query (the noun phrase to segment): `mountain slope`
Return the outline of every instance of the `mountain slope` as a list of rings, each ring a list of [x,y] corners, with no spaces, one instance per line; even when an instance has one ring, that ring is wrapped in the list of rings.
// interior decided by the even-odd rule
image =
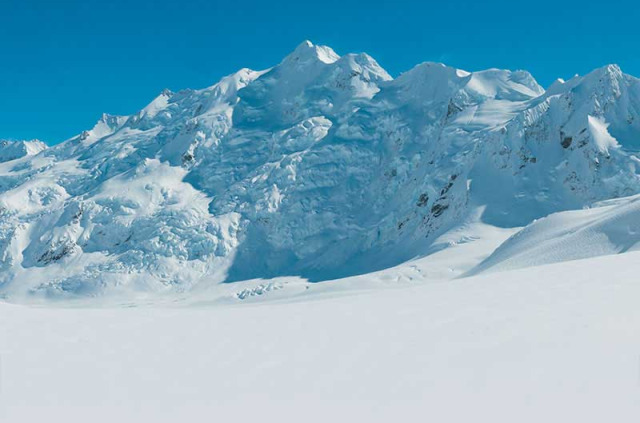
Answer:
[[[6,296],[93,296],[108,292],[172,292],[220,282],[293,275],[317,281],[374,271],[429,253],[434,240],[479,208],[484,211],[480,220],[498,227],[517,227],[557,211],[582,208],[598,201],[640,193],[637,151],[640,146],[640,82],[611,65],[543,90],[529,73],[493,69],[471,73],[435,63],[424,63],[393,79],[368,54],[337,55],[332,49],[304,42],[274,68],[259,72],[244,69],[203,90],[164,91],[140,112],[130,116],[104,115],[94,128],[34,156],[20,157],[0,164],[0,291]]]

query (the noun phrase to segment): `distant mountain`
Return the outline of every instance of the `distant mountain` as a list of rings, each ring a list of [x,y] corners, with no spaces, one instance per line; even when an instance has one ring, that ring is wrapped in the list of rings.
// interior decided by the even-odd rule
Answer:
[[[584,208],[599,201],[640,193],[640,81],[611,65],[543,89],[528,72],[493,69],[471,73],[436,63],[423,63],[394,79],[367,54],[337,55],[331,48],[304,42],[272,69],[261,71],[243,69],[202,90],[164,91],[136,115],[126,116],[103,115],[95,127],[54,147],[13,155],[14,143],[0,146],[0,288],[3,295],[88,296],[110,293],[185,291],[198,285],[295,274],[316,281],[379,270],[427,253],[434,239],[481,207],[483,222],[502,227],[522,226],[554,212]]]

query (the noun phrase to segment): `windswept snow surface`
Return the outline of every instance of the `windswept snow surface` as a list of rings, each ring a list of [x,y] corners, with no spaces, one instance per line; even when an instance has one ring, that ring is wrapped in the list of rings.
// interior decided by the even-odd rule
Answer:
[[[640,315],[639,252],[628,253],[437,283],[410,286],[384,281],[385,272],[369,278],[380,286],[374,290],[343,292],[341,283],[312,284],[293,300],[275,289],[228,305],[213,307],[207,301],[188,307],[171,306],[110,308],[34,308],[0,303],[0,421],[10,423],[42,421],[81,422],[269,421],[292,422],[358,421],[457,422],[637,422],[640,418]]]

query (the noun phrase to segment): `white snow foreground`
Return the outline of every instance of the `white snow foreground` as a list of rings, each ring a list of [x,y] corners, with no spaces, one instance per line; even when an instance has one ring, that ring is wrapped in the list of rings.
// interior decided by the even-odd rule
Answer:
[[[236,305],[176,307],[86,308],[37,308],[0,303],[0,421],[9,423],[43,421],[78,422],[195,422],[216,421],[253,422],[399,421],[476,422],[637,422],[640,417],[640,316],[639,251],[569,262],[398,289],[378,289],[352,296],[341,293],[341,283],[312,284],[294,301],[290,299],[259,304],[252,301]],[[382,286],[398,273],[381,273],[368,279]]]
[[[384,270],[448,247],[441,240],[451,229],[472,221],[494,227],[497,233],[506,233],[555,212],[591,207],[595,202],[640,194],[639,160],[636,153],[640,147],[640,81],[610,65],[543,90],[528,72],[493,69],[471,73],[436,63],[423,63],[394,79],[367,54],[337,55],[332,49],[304,42],[275,67],[262,71],[243,69],[207,89],[172,92],[166,90],[139,112],[130,116],[104,115],[93,129],[41,152],[15,143],[0,150],[0,296],[15,302],[73,298],[138,298],[151,295],[180,295],[219,286],[222,293],[230,289],[220,282],[297,277],[315,282]],[[460,257],[450,274],[470,270]],[[603,247],[603,252],[619,252],[616,248]],[[277,281],[263,288],[276,289]]]

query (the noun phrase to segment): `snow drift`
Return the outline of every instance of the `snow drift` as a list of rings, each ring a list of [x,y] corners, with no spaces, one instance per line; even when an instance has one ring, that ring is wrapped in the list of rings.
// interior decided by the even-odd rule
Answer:
[[[640,196],[626,198],[604,202],[591,209],[561,212],[536,221],[514,235],[497,248],[495,252],[476,267],[469,274],[536,266],[564,261],[582,259],[598,256],[616,254],[640,249]]]

